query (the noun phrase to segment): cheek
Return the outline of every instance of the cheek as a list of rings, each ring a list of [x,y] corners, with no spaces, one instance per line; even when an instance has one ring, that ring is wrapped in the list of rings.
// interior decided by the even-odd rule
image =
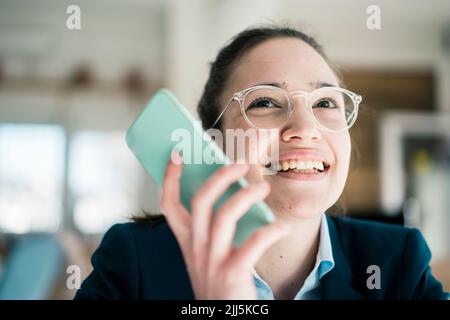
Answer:
[[[351,146],[351,142],[348,133],[344,136],[340,137],[340,139],[336,139],[333,144],[334,148],[335,160],[335,172],[334,172],[336,180],[336,187],[339,193],[343,190],[348,174],[349,166],[350,162]]]
[[[243,157],[246,163],[257,166],[262,163],[264,163],[267,158],[279,153],[279,135],[278,131],[259,130],[251,126],[241,117],[235,120],[234,125],[230,125],[230,119],[225,119],[222,132],[223,138],[223,150],[232,161],[242,160]],[[255,171],[259,171],[255,167]]]

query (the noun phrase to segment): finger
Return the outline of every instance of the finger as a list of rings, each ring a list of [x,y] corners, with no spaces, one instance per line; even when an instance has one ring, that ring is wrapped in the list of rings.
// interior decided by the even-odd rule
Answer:
[[[175,234],[188,231],[191,219],[189,213],[180,201],[180,180],[182,172],[182,168],[181,159],[178,153],[174,151],[173,156],[169,161],[165,172],[161,198],[161,208],[166,216],[168,222]]]
[[[210,252],[210,261],[213,265],[215,261],[218,262],[228,256],[232,248],[232,242],[237,225],[237,221],[242,217],[255,202],[262,200],[270,193],[270,185],[266,182],[262,182],[240,190],[234,195],[224,204],[219,209],[216,214],[211,231]]]
[[[289,226],[285,223],[275,222],[275,223],[267,225],[256,231],[252,235],[241,247],[234,252],[228,261],[230,267],[234,267],[238,266],[247,269],[253,268],[267,249],[277,241],[288,234],[290,230]]]
[[[197,192],[192,201],[192,238],[194,255],[199,257],[199,259],[205,259],[209,239],[211,219],[211,216],[214,204],[219,198],[228,188],[233,183],[240,179],[248,170],[248,166],[244,165],[230,165],[222,168],[213,174],[202,186]],[[203,261],[199,261],[199,263],[203,263]]]

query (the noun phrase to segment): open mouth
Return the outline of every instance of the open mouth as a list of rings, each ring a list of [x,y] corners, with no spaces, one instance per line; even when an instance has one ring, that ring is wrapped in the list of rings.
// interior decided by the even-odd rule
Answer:
[[[265,165],[265,167],[271,170],[278,172],[278,173],[283,172],[288,172],[302,174],[317,174],[326,172],[330,168],[329,164],[323,161],[317,160],[306,160],[290,159],[282,160],[277,163],[275,162],[270,162]]]

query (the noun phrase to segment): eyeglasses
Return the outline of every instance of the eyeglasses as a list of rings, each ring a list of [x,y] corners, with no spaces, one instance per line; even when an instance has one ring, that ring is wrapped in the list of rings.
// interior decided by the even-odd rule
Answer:
[[[231,99],[219,115],[217,119],[212,126],[214,128],[233,101],[238,101],[240,106],[241,112],[247,122],[252,126],[258,129],[270,129],[282,127],[291,118],[293,105],[292,98],[297,96],[301,96],[305,98],[305,105],[307,109],[312,115],[317,126],[322,129],[336,133],[348,130],[356,121],[359,105],[362,100],[361,96],[348,90],[341,88],[328,86],[319,88],[311,92],[301,91],[296,91],[288,92],[282,88],[270,85],[257,85],[233,94]]]

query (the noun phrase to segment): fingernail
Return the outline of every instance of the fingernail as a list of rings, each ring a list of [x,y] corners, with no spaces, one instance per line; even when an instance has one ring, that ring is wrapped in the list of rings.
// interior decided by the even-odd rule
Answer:
[[[173,150],[171,154],[171,159],[169,159],[173,162],[171,163],[177,164],[177,165],[182,163],[182,160],[179,154],[179,151],[177,150]]]

